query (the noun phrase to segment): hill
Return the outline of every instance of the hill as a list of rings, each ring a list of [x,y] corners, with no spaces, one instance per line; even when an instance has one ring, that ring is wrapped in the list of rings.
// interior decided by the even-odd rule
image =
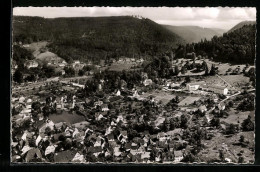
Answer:
[[[243,26],[248,25],[255,25],[256,23],[256,21],[244,21],[242,22],[241,22],[236,25],[230,29],[227,33],[233,32],[233,31],[243,27]]]
[[[195,52],[197,56],[201,55],[202,57],[206,57],[211,58],[216,61],[224,62],[234,64],[244,64],[248,63],[250,64],[254,64],[255,58],[255,52],[256,30],[256,24],[252,25],[246,25],[229,33],[225,33],[219,37],[215,36],[209,41],[205,41],[203,40],[197,43],[189,44],[184,46],[180,45],[176,51],[176,58],[181,58],[186,57],[187,53]]]
[[[152,56],[175,48],[177,44],[186,42],[181,37],[158,24],[148,19],[142,18],[137,18],[128,16],[106,17],[85,17],[63,18],[58,18],[50,19],[38,17],[34,17],[14,16],[13,21],[13,29],[14,41],[17,42],[27,43],[41,41],[49,41],[49,50],[68,61],[76,59],[87,61],[89,60],[98,62],[101,59],[117,58],[121,56],[133,57]]]
[[[179,26],[163,25],[165,28],[175,33],[184,39],[187,43],[191,43],[193,42],[195,43],[205,39],[209,40],[214,36],[220,36],[226,31],[221,29],[215,28],[204,28],[196,26]]]

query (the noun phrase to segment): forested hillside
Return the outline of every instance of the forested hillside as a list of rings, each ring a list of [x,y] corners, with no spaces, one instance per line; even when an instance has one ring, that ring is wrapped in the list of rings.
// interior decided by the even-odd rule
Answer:
[[[176,51],[176,57],[179,58],[186,57],[186,53],[195,52],[197,56],[199,55],[210,58],[213,58],[214,61],[218,61],[238,64],[247,63],[254,64],[255,56],[255,47],[256,29],[256,25],[254,24],[252,25],[246,25],[229,33],[224,33],[221,37],[214,36],[210,41],[204,40],[198,43],[188,44],[184,46],[180,45]]]
[[[76,59],[84,61],[90,60],[95,61],[102,59],[114,57],[115,58],[122,56],[134,57],[145,56],[150,56],[167,51],[171,50],[176,47],[177,44],[184,43],[184,40],[179,36],[166,29],[160,25],[148,19],[141,19],[128,16],[114,17],[88,17],[66,18],[47,19],[38,17],[27,17],[15,16],[13,22],[14,41],[17,42],[28,43],[36,41],[47,40],[51,42],[49,45],[49,49],[61,57],[68,61]]]
[[[246,25],[252,25],[256,24],[256,21],[245,21],[241,22],[236,25],[230,29],[227,33],[233,32],[233,31],[241,28]]]
[[[174,33],[175,33],[184,39],[188,43],[196,43],[200,41],[205,39],[209,40],[214,36],[222,36],[222,35],[225,31],[221,29],[208,28],[204,28],[196,26],[180,26],[162,25],[166,28]]]

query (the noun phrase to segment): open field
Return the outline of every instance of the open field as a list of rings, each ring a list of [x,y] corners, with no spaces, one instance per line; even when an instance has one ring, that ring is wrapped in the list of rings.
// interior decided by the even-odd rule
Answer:
[[[251,117],[252,121],[254,121],[254,111],[247,111],[243,112],[239,111],[237,114],[236,111],[234,109],[230,109],[232,110],[228,111],[229,115],[227,118],[221,118],[220,121],[224,121],[225,122],[234,124],[238,124],[238,120],[239,120],[239,124],[241,124],[248,116],[249,114]]]
[[[45,50],[45,52],[41,52],[41,49],[47,47],[45,46],[49,43],[45,41],[40,41],[42,42],[35,42],[28,45],[30,46],[25,48],[31,51],[32,51],[33,56],[38,60],[45,63],[51,62],[51,60],[56,60],[54,61],[62,62],[63,60],[63,59],[57,56],[57,55],[53,53],[48,51],[49,50]]]
[[[112,71],[117,71],[130,70],[133,65],[133,63],[123,63],[121,64],[117,63],[113,63],[112,65],[107,68]]]
[[[184,106],[192,104],[193,102],[198,100],[202,97],[193,97],[189,96],[187,97],[180,102],[179,103],[178,105],[180,106]]]
[[[237,88],[240,88],[244,86],[249,83],[249,77],[246,77],[242,75],[223,75],[225,76],[221,76],[221,77],[233,86]]]
[[[78,115],[75,113],[70,113],[66,111],[64,111],[60,114],[53,114],[48,117],[55,123],[64,122],[72,124],[78,123],[86,120],[85,119],[83,116]]]
[[[171,100],[177,96],[175,95],[173,95],[169,93],[165,92],[161,90],[153,90],[153,91],[145,93],[145,94],[139,96],[145,98],[146,98],[152,95],[153,96],[155,96],[155,100],[160,101],[162,101],[163,104],[166,104]]]
[[[228,138],[222,134],[217,132],[214,137],[210,140],[204,140],[203,143],[206,146],[198,155],[201,161],[205,162],[207,161],[219,159],[219,150],[222,149],[224,150],[224,157],[227,158],[231,159],[233,163],[234,162],[237,163],[238,161],[238,152],[243,151],[244,162],[247,163],[250,161],[252,162],[254,159],[254,152],[251,151],[247,148],[254,148],[254,132],[243,132],[235,134],[231,137]],[[249,142],[249,143],[246,148],[239,145],[236,144],[239,143],[239,139],[242,134]]]

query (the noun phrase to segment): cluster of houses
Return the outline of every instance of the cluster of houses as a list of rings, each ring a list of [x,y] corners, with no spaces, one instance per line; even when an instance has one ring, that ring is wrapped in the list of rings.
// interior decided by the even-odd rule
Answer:
[[[143,63],[144,61],[144,59],[142,58],[138,59],[125,57],[120,57],[117,62],[117,63],[122,64],[130,63],[134,63],[138,64],[139,63]]]
[[[92,111],[96,111],[92,118],[94,123],[99,122],[103,122],[107,124],[104,128],[98,127],[98,125],[94,126],[85,121],[72,124],[64,122],[60,122],[56,123],[48,118],[44,118],[39,114],[36,119],[31,116],[32,106],[32,99],[21,97],[17,100],[13,99],[13,104],[25,104],[19,114],[12,117],[13,125],[20,126],[26,121],[30,121],[30,126],[18,134],[12,136],[12,162],[79,162],[81,163],[90,161],[89,158],[95,158],[97,162],[107,158],[112,158],[114,162],[138,162],[136,163],[163,162],[169,163],[176,162],[180,162],[183,158],[182,150],[177,148],[179,144],[184,144],[185,141],[181,141],[180,132],[170,133],[161,132],[157,134],[150,135],[148,131],[137,134],[140,135],[129,139],[130,133],[126,130],[122,130],[117,133],[115,131],[118,125],[127,125],[128,121],[125,117],[124,113],[119,113],[115,118],[111,118],[111,115],[115,114],[117,109],[123,108],[128,109],[128,104],[122,99],[124,98],[121,94],[122,90],[116,90],[112,95],[108,95],[101,99],[93,97],[89,99],[94,102],[93,107],[89,106]],[[57,101],[57,108],[63,108],[66,101],[66,97],[62,97],[60,103]],[[116,104],[112,109],[108,107],[108,102]],[[138,96],[138,93],[135,89],[132,96]],[[142,108],[142,105],[136,105],[132,108]],[[99,132],[99,130],[104,130],[104,132]],[[90,102],[87,99],[85,103]],[[134,113],[132,118],[135,118]]]

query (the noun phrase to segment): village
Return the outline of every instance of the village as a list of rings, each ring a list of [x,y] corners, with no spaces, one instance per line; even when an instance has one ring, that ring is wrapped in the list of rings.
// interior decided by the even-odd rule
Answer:
[[[64,69],[69,66],[78,73],[83,67],[89,65],[78,60],[68,65],[64,60],[47,62],[48,66],[54,66],[59,69],[61,75],[20,85],[14,85],[12,92],[12,115],[11,119],[12,125],[12,162],[53,162],[62,163],[66,162],[81,163],[110,162],[127,163],[131,162],[140,163],[153,163],[210,162],[223,162],[230,163],[245,162],[249,163],[253,161],[254,147],[252,125],[254,118],[254,107],[245,103],[253,101],[255,96],[254,89],[249,83],[249,78],[242,75],[255,69],[251,66],[245,66],[222,64],[198,57],[193,52],[191,60],[187,59],[171,60],[173,70],[181,70],[179,74],[169,79],[162,78],[150,79],[145,71],[136,72],[142,65],[143,59],[136,60],[124,57],[112,61],[112,65],[104,65],[96,66],[95,70],[90,70],[81,76],[74,76],[62,77],[67,74]],[[111,66],[133,63],[135,67],[123,69],[135,73],[139,73],[140,77],[129,88],[130,83],[120,78],[118,87],[108,87],[110,81],[106,74]],[[193,69],[189,69],[189,61],[195,66],[205,63],[214,70],[214,75],[204,76],[205,70],[192,74]],[[29,69],[38,67],[38,63],[34,61],[27,61],[24,65]],[[239,76],[245,78],[244,83],[230,80],[229,76],[235,77]],[[241,106],[246,107],[243,111],[238,110]],[[226,66],[226,71],[219,66]],[[93,86],[95,91],[90,90]],[[114,71],[110,70],[112,76]]]

